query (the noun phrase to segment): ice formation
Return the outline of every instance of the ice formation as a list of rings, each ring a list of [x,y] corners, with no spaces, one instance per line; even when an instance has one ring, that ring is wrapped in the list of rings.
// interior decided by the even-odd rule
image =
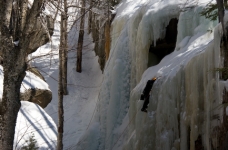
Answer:
[[[86,143],[98,143],[96,147],[90,147],[91,150],[96,149],[104,150],[121,149],[127,150],[134,149],[175,150],[195,149],[195,141],[202,136],[202,144],[205,149],[209,149],[214,140],[210,138],[212,133],[212,129],[218,125],[218,120],[212,119],[212,115],[217,115],[221,117],[223,111],[216,108],[222,101],[221,97],[226,81],[221,82],[215,69],[221,66],[220,50],[221,28],[216,21],[211,21],[200,15],[201,10],[209,1],[205,0],[198,3],[185,1],[169,0],[158,1],[156,0],[137,0],[133,1],[125,0],[119,6],[116,10],[117,14],[112,24],[112,42],[110,56],[106,64],[103,83],[99,97],[99,104],[94,121],[97,128],[99,126],[100,133],[94,132],[87,132],[81,140],[81,147],[86,146]],[[178,18],[178,32],[175,50],[170,54],[163,58],[160,63],[151,67],[147,68],[149,48],[153,43],[156,47],[156,41],[165,37],[166,32],[166,27],[173,18]],[[148,79],[150,79],[155,76],[160,76],[154,85],[147,114],[140,111],[143,102],[139,100],[140,95]],[[91,137],[94,133],[98,135],[100,139],[87,139],[86,137]]]

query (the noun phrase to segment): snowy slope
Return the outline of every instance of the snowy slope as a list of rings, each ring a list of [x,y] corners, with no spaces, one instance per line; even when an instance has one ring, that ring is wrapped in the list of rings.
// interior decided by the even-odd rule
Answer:
[[[88,128],[93,117],[98,99],[99,90],[102,82],[103,76],[98,63],[98,58],[93,50],[94,45],[90,36],[85,32],[84,41],[82,61],[82,73],[76,73],[76,53],[78,34],[78,27],[75,25],[69,33],[68,36],[68,51],[69,49],[68,58],[68,95],[64,96],[64,135],[63,139],[64,145],[64,149],[75,149],[78,145],[79,138],[81,137]],[[52,92],[53,98],[51,102],[44,110],[52,117],[56,124],[58,124],[58,55],[59,33],[59,25],[60,24],[56,23],[54,34],[52,38],[52,42],[41,47],[39,50],[32,54],[32,58],[41,55],[46,55],[43,57],[37,58],[32,62],[33,66],[37,67],[45,78]]]
[[[39,147],[39,150],[53,150],[56,148],[57,142],[57,129],[56,125],[51,117],[38,105],[30,102],[24,101],[21,102],[21,107],[18,114],[16,127],[15,131],[14,148],[15,150],[19,150],[22,147],[27,145],[26,140],[27,140],[33,136],[37,143],[36,147]]]

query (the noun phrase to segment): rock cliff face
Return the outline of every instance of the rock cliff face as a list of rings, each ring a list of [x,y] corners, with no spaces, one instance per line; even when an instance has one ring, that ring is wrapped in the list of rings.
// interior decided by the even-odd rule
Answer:
[[[111,40],[110,38],[111,24],[115,16],[115,14],[111,14],[111,12],[109,12],[109,18],[107,19],[108,14],[102,14],[100,13],[102,12],[96,10],[98,9],[100,9],[104,11],[104,12],[108,11],[107,8],[104,8],[103,5],[107,5],[106,3],[104,4],[99,5],[95,6],[98,8],[92,13],[89,13],[88,20],[89,33],[91,33],[93,40],[93,41],[95,44],[94,50],[97,56],[99,57],[98,62],[100,65],[101,70],[104,71],[104,69],[106,62],[109,57],[110,50],[111,46],[110,47]],[[112,8],[113,7],[119,3],[119,1],[111,1],[110,7]]]
[[[38,48],[43,45],[50,41],[50,37],[53,35],[54,25],[54,19],[49,16],[41,16],[40,18],[36,20],[36,23],[34,27],[33,27],[34,29],[39,31],[38,33],[34,32],[34,34],[32,34],[29,42],[28,51],[31,53],[37,50],[37,48]],[[39,41],[41,42],[37,42],[37,40]]]
[[[48,16],[40,16],[35,22],[35,26],[33,28],[34,31],[30,36],[29,42],[25,43],[28,44],[27,50],[29,53],[33,53],[35,51],[41,46],[45,44],[50,41],[50,37],[53,35],[54,27],[54,21],[52,17]],[[0,56],[2,56],[2,51],[0,51]],[[35,31],[39,31],[40,32],[35,32]],[[40,42],[37,42],[38,41]]]
[[[100,65],[101,70],[104,70],[105,62],[105,56],[106,58],[105,53],[105,29],[103,25],[104,20],[100,20],[99,18],[99,14],[93,13],[93,15],[91,15],[92,20],[90,24],[91,24],[91,32],[93,40],[93,41],[95,44],[94,50],[96,54],[99,58],[98,61]]]

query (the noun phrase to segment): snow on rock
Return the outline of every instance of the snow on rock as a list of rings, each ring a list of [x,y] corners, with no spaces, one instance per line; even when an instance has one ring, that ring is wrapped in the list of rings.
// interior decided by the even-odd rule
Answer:
[[[27,71],[26,70],[26,75],[22,82],[22,83],[21,87],[20,92],[23,93],[27,90],[29,89],[33,89],[38,88],[36,89],[46,90],[50,91],[48,84],[43,80],[35,75],[34,73]],[[2,98],[3,88],[3,81],[4,79],[3,68],[4,67],[0,66],[0,99]]]
[[[48,84],[43,80],[39,77],[34,74],[34,73],[27,71],[26,70],[26,75],[24,79],[23,80],[20,91],[21,92],[20,99],[24,101],[29,101],[37,104],[43,108],[44,108],[51,102],[52,98],[52,92],[49,88]]]
[[[50,90],[48,85],[45,81],[38,77],[33,73],[32,72],[26,71],[26,75],[24,79],[23,80],[22,85],[20,91],[22,93],[29,89],[33,89],[36,88],[46,90]]]
[[[25,140],[29,140],[30,137],[34,136],[35,141],[36,139],[37,145],[35,146],[39,147],[39,150],[45,150],[49,149],[50,150],[54,150],[56,149],[57,141],[57,129],[56,125],[52,119],[39,105],[32,103],[24,101],[21,102],[21,107],[18,114],[16,127],[15,132],[14,145],[14,149],[16,150],[20,149],[28,144]]]
[[[18,46],[19,45],[19,41],[15,41],[13,42],[15,46]]]

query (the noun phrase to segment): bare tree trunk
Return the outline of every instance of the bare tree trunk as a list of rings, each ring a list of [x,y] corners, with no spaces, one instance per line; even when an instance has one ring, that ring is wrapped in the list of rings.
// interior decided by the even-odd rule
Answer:
[[[62,0],[58,0],[57,7],[57,10],[54,17],[54,21],[55,21],[58,15],[59,8],[58,10],[58,8],[62,6],[61,5]]]
[[[108,60],[110,51],[110,24],[109,20],[108,20],[105,25],[105,52],[106,62]]]
[[[108,19],[105,25],[105,51],[106,61],[107,61],[109,57],[110,47],[110,12],[109,14],[110,8],[110,1],[108,0],[107,4],[108,3],[107,13],[107,17]]]
[[[92,28],[92,11],[89,11],[88,24],[88,32],[90,35]],[[93,4],[93,0],[90,0],[90,6],[91,8]]]
[[[224,6],[227,6],[227,0],[224,0],[224,5],[222,0],[217,0],[218,9],[218,13],[219,21],[221,22],[223,31],[223,36],[222,38],[220,47],[221,55],[223,62],[223,68],[227,69],[228,67],[228,45],[227,41],[228,31],[227,33],[228,26],[224,26],[224,19],[223,21],[224,15]],[[227,140],[228,130],[227,126],[228,124],[227,120],[228,120],[226,113],[226,107],[224,107],[223,110],[223,120],[221,124],[219,126],[218,133],[216,133],[218,138],[218,147],[217,145],[216,149],[227,149]],[[227,104],[228,100],[228,93],[225,87],[223,90],[222,104]],[[227,80],[228,78],[228,72],[226,71],[222,71],[220,75],[220,79],[225,80]]]
[[[224,6],[227,7],[227,0],[224,0]]]
[[[57,146],[57,150],[62,150],[63,148],[63,135],[64,123],[63,125],[64,120],[64,116],[63,101],[63,78],[62,80],[63,75],[62,71],[63,63],[63,55],[65,47],[64,46],[64,34],[61,34],[60,39],[59,56],[59,75],[58,92],[58,129]],[[63,14],[61,14],[61,23],[60,32],[63,33],[64,27],[64,20],[63,22],[65,15]]]
[[[16,123],[17,115],[21,105],[20,100],[20,89],[22,81],[25,75],[25,73],[27,66],[25,62],[25,60],[23,52],[20,48],[12,46],[11,48],[10,44],[3,48],[3,56],[4,64],[3,62],[4,72],[4,86],[2,102],[0,108],[0,126],[1,130],[0,132],[1,140],[0,147],[5,150],[11,150],[13,149],[13,145],[14,135]],[[5,41],[1,41],[1,45],[6,45],[6,42],[11,43],[10,39],[6,39]]]
[[[85,0],[82,0],[81,16],[83,17],[81,17],[80,28],[78,41],[77,54],[77,62],[76,66],[77,66],[76,70],[77,72],[81,72],[82,70],[82,51],[83,45],[84,33],[84,29],[85,13]]]
[[[226,39],[226,33],[224,25],[224,19],[223,21],[224,15],[224,11],[225,13],[223,0],[216,0],[217,2],[218,10],[218,14],[219,22],[221,22],[223,31],[223,35]]]
[[[67,39],[67,25],[68,21],[67,17],[68,18],[67,14],[68,10],[67,5],[67,0],[64,0],[64,14],[63,14],[64,16],[62,20],[60,21],[63,21],[63,28],[61,34],[63,34],[62,41],[63,39],[63,62],[62,64],[63,74],[62,78],[63,82],[63,94],[66,95],[68,94],[67,89],[67,63],[68,55],[67,57],[68,52]]]
[[[3,54],[3,60],[5,61],[4,66],[4,83],[3,96],[0,105],[0,145],[1,149],[5,150],[9,150],[13,149],[14,132],[15,132],[16,121],[17,115],[21,105],[19,97],[20,91],[20,85],[24,77],[25,73],[19,74],[24,71],[25,67],[24,63],[23,61],[21,65],[19,62],[21,61],[18,58],[17,54],[21,55],[21,50],[16,48],[12,42],[12,39],[10,31],[11,31],[10,27],[10,23],[12,8],[12,0],[7,0],[9,1],[2,1],[1,0],[0,5],[4,7],[0,9],[0,39],[1,51]],[[19,66],[17,68],[15,64]]]
[[[43,33],[43,27],[40,21],[40,17],[34,17],[34,16],[39,16],[40,12],[41,5],[43,4],[43,0],[34,1],[33,5],[30,10],[29,15],[27,12],[27,0],[18,0],[14,10],[15,13],[12,13],[13,9],[13,0],[2,0],[0,3],[1,8],[0,11],[0,51],[3,57],[4,79],[3,96],[0,102],[0,150],[13,150],[13,145],[14,137],[17,115],[21,105],[20,100],[20,90],[21,84],[26,73],[25,73],[27,66],[26,61],[27,55],[36,50],[40,45],[45,44],[49,40],[41,41],[45,39],[38,39],[35,37],[48,34],[47,32]],[[38,44],[34,46],[30,41],[35,38]],[[12,42],[18,39],[18,45]],[[40,27],[39,30],[40,31],[36,30],[36,26]]]

